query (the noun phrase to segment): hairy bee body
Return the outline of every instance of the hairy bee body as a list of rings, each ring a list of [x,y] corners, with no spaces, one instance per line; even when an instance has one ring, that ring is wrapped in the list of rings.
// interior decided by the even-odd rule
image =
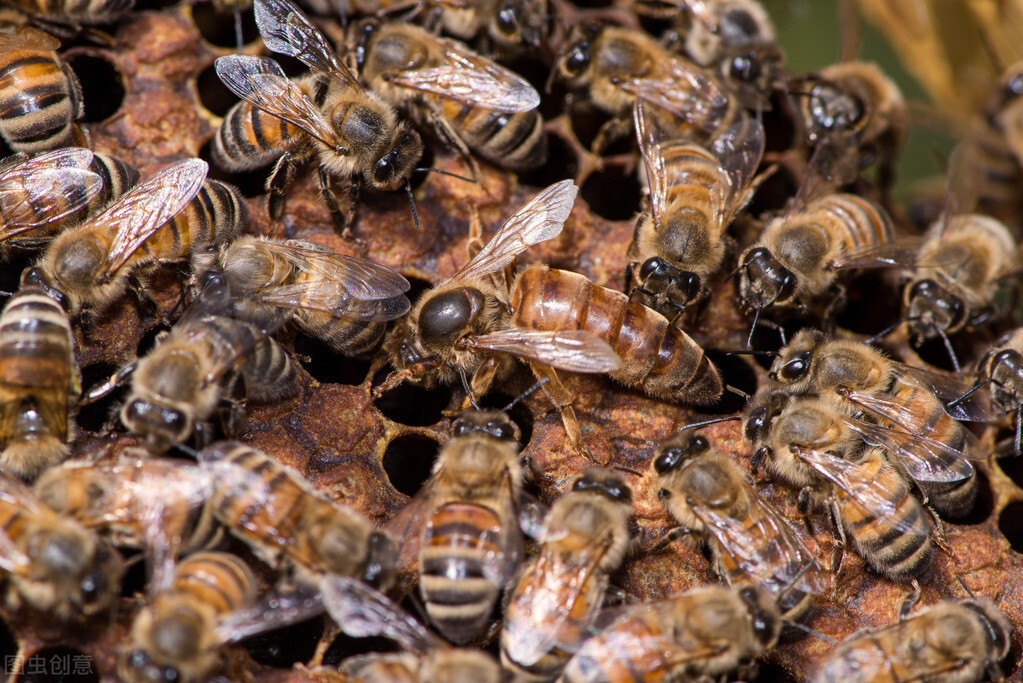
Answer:
[[[81,93],[77,78],[56,52],[59,42],[47,34],[31,27],[24,27],[16,34],[0,34],[0,135],[15,152],[35,153],[70,146],[76,131],[74,121],[82,115]]]
[[[970,599],[957,602],[945,601],[925,608],[891,626],[859,632],[836,647],[813,678],[814,683],[878,683],[885,681],[925,680],[934,683],[962,683],[984,679],[986,674],[996,681],[1003,676],[997,665],[1009,652],[1012,626],[994,604],[985,599]]]
[[[4,468],[26,479],[33,479],[47,468],[65,459],[70,451],[68,445],[74,437],[74,420],[81,391],[81,376],[74,353],[73,335],[66,312],[39,287],[26,287],[10,299],[0,315],[0,443],[3,447],[0,458]]]
[[[630,300],[626,295],[594,284],[583,275],[537,266],[523,270],[514,283],[509,303],[514,325],[535,330],[587,330],[606,341],[623,360],[620,369],[607,373],[614,379],[659,399],[695,405],[707,405],[718,399],[723,391],[720,375],[699,345],[660,314]]]
[[[351,683],[430,683],[434,681],[443,681],[451,683],[499,683],[502,679],[501,671],[497,664],[483,652],[466,649],[437,649],[422,656],[414,653],[372,654],[352,657],[342,662],[339,668],[348,678]]]
[[[217,626],[228,615],[254,606],[258,597],[256,579],[251,570],[235,555],[222,552],[205,551],[194,554],[178,563],[169,586],[154,597],[152,604],[142,609],[132,624],[130,649],[124,652],[119,662],[118,672],[125,680],[135,682],[151,682],[171,680],[193,683],[203,680],[213,671],[220,656],[219,648],[220,642],[215,633]]]
[[[10,0],[9,3],[31,14],[59,24],[86,25],[109,23],[131,10],[134,5],[134,0]]]

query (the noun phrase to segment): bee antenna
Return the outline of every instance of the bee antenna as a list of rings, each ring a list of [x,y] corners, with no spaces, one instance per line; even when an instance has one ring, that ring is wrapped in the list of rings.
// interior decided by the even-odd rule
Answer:
[[[1023,402],[1021,402],[1016,411],[1016,419],[1014,441],[1014,454],[1017,456],[1023,454]]]
[[[539,380],[513,400],[502,409],[502,412],[506,412],[545,384],[551,380],[548,376]]]
[[[481,409],[474,398],[473,393],[468,383],[466,376],[463,372],[460,372],[459,375],[462,384],[468,398],[471,404],[475,410],[480,411]]]
[[[345,0],[337,0],[339,12],[340,22],[343,29],[347,29],[348,24],[347,13],[345,6]]]
[[[755,312],[754,319],[751,325],[750,331],[748,336],[746,349],[752,349],[752,338],[756,329],[760,316],[764,306],[758,305]]]
[[[787,625],[795,628],[807,634],[822,640],[831,645],[837,644],[835,640],[817,631],[794,620],[788,619],[782,619],[783,623]]]
[[[985,379],[977,383],[965,392],[947,404],[946,403],[947,408],[954,408],[974,393],[991,382],[994,379],[990,376]],[[1023,403],[1021,403],[1021,407],[1023,407]]]
[[[677,431],[680,431],[692,429],[696,429],[713,424],[731,421],[739,421],[743,418],[737,415],[736,416],[732,416],[720,418],[716,418],[700,422],[687,424],[679,427]]]
[[[890,325],[878,333],[863,341],[866,344],[874,344],[877,340],[886,336],[892,332],[904,323],[906,323],[920,319],[921,318],[918,316],[901,319]]]
[[[969,596],[971,598],[975,599],[976,595],[970,590],[963,580],[962,577],[957,575],[957,579],[960,584]]]
[[[743,398],[748,402],[752,399],[752,396],[738,388],[730,385],[725,385],[724,389]]]
[[[237,7],[234,11],[234,28],[238,53],[239,54],[243,54],[243,37],[241,13]]]
[[[723,355],[732,356],[748,355],[755,356],[764,356],[772,358],[776,358],[780,355],[777,351],[765,350],[739,350],[735,351],[729,351]]]
[[[199,451],[188,446],[183,443],[175,442],[172,447],[193,458],[197,461],[201,460],[200,459],[200,451]]]
[[[108,395],[125,381],[132,373],[136,367],[137,361],[128,364],[121,368],[106,381],[100,385],[93,388],[88,393],[79,403],[82,406],[90,404]]]
[[[962,369],[956,354],[944,329],[937,325],[934,325],[933,327],[942,340],[951,360],[957,376],[962,377]]]
[[[414,227],[417,231],[420,226],[414,198],[411,188],[410,182],[406,179],[405,187],[414,221]]]
[[[617,470],[621,471],[640,477],[644,476],[644,474],[634,469],[619,465],[612,465],[611,468]]]
[[[415,172],[432,172],[449,176],[474,184],[477,182],[476,179],[463,176],[455,173],[440,169],[431,167],[423,167],[414,169]]]

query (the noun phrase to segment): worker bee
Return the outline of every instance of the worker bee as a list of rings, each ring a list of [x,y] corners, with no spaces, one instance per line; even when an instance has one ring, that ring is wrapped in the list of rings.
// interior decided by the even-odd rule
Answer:
[[[990,394],[992,406],[997,414],[1015,413],[1013,452],[1017,454],[1023,453],[1023,328],[1018,328],[1002,338],[984,356],[977,364],[977,383],[967,393],[974,391],[987,383],[991,384]]]
[[[297,622],[322,612],[322,602],[305,587],[296,587],[282,593],[272,593],[260,599],[257,580],[251,569],[237,556],[223,552],[207,551],[190,555],[175,566],[173,573],[153,578],[152,601],[137,613],[131,627],[129,646],[122,651],[118,659],[118,676],[132,683],[156,683],[170,681],[197,683],[208,680],[223,658],[222,645]]]
[[[600,681],[641,680],[687,680],[705,675],[713,677],[732,671],[777,643],[781,626],[781,618],[772,594],[760,586],[729,587],[703,586],[669,599],[624,607],[618,617],[605,629],[585,642],[569,662],[561,679],[566,683],[596,683]]]
[[[873,430],[866,440],[879,443],[898,456],[895,465],[912,479],[942,515],[957,519],[970,511],[977,494],[977,481],[971,460],[981,456],[976,438],[956,420],[988,421],[992,413],[985,396],[976,394],[956,403],[968,389],[965,384],[931,371],[911,367],[889,359],[879,351],[859,342],[827,339],[818,331],[804,330],[796,335],[775,360],[770,371],[771,377],[782,384],[781,391],[796,395],[819,395],[840,399],[852,411],[861,410],[880,423],[880,429]]]
[[[552,379],[544,389],[561,411],[570,443],[581,448],[580,434],[568,392],[555,375],[555,370],[609,374],[611,378],[661,399],[701,405],[714,402],[722,392],[720,376],[696,342],[658,313],[630,300],[623,294],[595,285],[580,274],[531,266],[516,277],[510,288],[492,279],[528,246],[557,236],[570,211],[577,189],[569,180],[548,187],[513,215],[475,258],[437,288],[423,294],[397,328],[388,348],[397,371],[378,390],[385,390],[406,379],[424,385],[451,384],[462,378],[473,396],[485,393],[494,382],[512,371],[512,355],[527,361],[538,376]]]
[[[994,681],[1004,677],[998,663],[1008,655],[1012,626],[995,605],[986,599],[969,599],[956,602],[946,601],[925,608],[891,626],[858,632],[834,649],[813,679],[814,683],[855,683],[884,680],[924,680],[936,683],[952,683],[983,680],[986,674]]]
[[[341,664],[340,669],[353,683],[429,683],[433,681],[448,681],[454,683],[497,683],[502,680],[500,668],[494,660],[482,651],[453,648],[427,630],[410,615],[385,596],[359,581],[343,576],[328,576],[321,583],[324,605],[333,619],[347,635],[359,638],[383,636],[395,641],[405,651],[394,654],[369,654],[350,658]]]
[[[523,566],[506,607],[505,624],[501,634],[501,656],[504,667],[517,673],[520,678],[549,680],[556,676],[587,636],[603,604],[609,576],[620,566],[631,542],[628,524],[632,509],[633,491],[619,476],[605,470],[591,468],[573,481],[570,491],[558,498],[547,515],[538,539],[542,544],[539,554]]]
[[[421,126],[435,126],[441,139],[451,144],[467,160],[471,151],[502,167],[518,171],[536,168],[545,162],[547,153],[543,119],[537,110],[541,99],[529,83],[513,72],[475,53],[456,41],[437,37],[412,24],[371,21],[361,23],[356,29],[356,53],[361,74],[371,90],[392,105],[405,111]]]
[[[1023,265],[1015,239],[1003,223],[983,214],[958,214],[937,222],[929,230],[919,252],[918,260],[921,264],[906,285],[903,296],[909,333],[916,344],[937,338],[944,338],[965,328],[980,325],[1004,312],[998,302],[998,296],[1019,287],[1016,279]]]
[[[74,339],[66,312],[42,288],[30,286],[22,289],[10,299],[0,315],[0,457],[3,469],[27,480],[33,479],[47,468],[66,459],[75,430],[74,421],[81,392],[81,376],[74,352]]]
[[[650,187],[650,207],[639,216],[629,251],[628,281],[651,300],[652,308],[672,319],[689,303],[707,297],[706,279],[719,269],[726,250],[725,231],[735,215],[751,199],[755,186],[753,176],[763,154],[764,132],[759,120],[743,120],[727,128],[708,149],[681,139],[663,139],[664,130],[645,114],[646,107],[638,101],[635,109],[636,127]]]
[[[790,619],[797,619],[807,611],[814,595],[822,593],[828,584],[823,570],[785,518],[753,489],[733,459],[711,450],[705,437],[677,431],[663,443],[653,463],[654,470],[658,477],[658,498],[679,525],[668,537],[680,532],[707,543],[711,550],[717,573],[730,584],[752,583],[762,586],[774,595],[783,614]]]
[[[110,607],[118,594],[124,563],[118,552],[76,521],[60,516],[41,502],[28,487],[4,470],[0,470],[0,542],[3,546],[0,568],[9,577],[11,590],[8,595],[8,602],[13,608],[24,604],[49,617],[64,621],[73,617],[93,615]]]
[[[277,240],[263,237],[241,236],[221,249],[213,258],[222,272],[233,295],[238,297],[234,315],[253,322],[272,319],[279,311],[294,311],[293,319],[304,332],[325,342],[338,353],[351,356],[364,355],[377,347],[384,335],[386,322],[400,317],[408,312],[410,304],[404,293],[410,288],[407,280],[393,271],[364,259],[334,252],[313,243],[301,240]],[[203,254],[197,260],[196,272],[204,272],[210,256]]]
[[[74,316],[86,310],[102,312],[124,293],[140,268],[189,258],[193,251],[214,247],[230,238],[240,230],[245,204],[235,188],[213,180],[205,180],[207,165],[202,160],[192,159],[171,166],[126,193],[106,210],[77,227],[62,233],[51,242],[30,276],[67,297],[69,309]]]
[[[879,186],[886,189],[894,184],[895,164],[905,143],[908,132],[906,105],[898,86],[882,72],[876,64],[864,62],[842,62],[824,68],[813,74],[789,80],[788,91],[796,94],[807,140],[812,146],[836,136],[849,142],[848,152],[854,152],[860,169],[877,162]]]
[[[37,153],[69,146],[75,138],[84,144],[84,138],[74,122],[83,114],[81,92],[77,77],[56,53],[60,41],[46,33],[30,26],[23,26],[14,33],[0,32],[0,113],[0,135],[14,152]]]
[[[393,542],[387,534],[375,530],[370,522],[352,508],[331,501],[313,490],[300,473],[277,462],[263,452],[236,442],[221,442],[203,450],[199,455],[200,462],[210,475],[214,488],[208,504],[216,518],[270,564],[277,566],[284,560],[312,585],[324,574],[354,576],[387,587],[392,579],[395,560]]]
[[[713,139],[716,132],[730,125],[738,110],[738,104],[724,93],[713,77],[695,65],[672,53],[641,31],[621,27],[591,26],[576,27],[560,53],[554,69],[572,88],[586,88],[594,105],[614,117],[601,129],[592,145],[598,154],[606,144],[629,131],[634,103],[638,100],[648,103],[662,114],[678,118],[679,137],[688,136],[698,142]]]
[[[477,637],[485,624],[501,591],[513,575],[524,555],[517,508],[522,496],[522,466],[519,459],[519,429],[505,413],[497,411],[467,411],[452,425],[453,436],[442,449],[428,481],[405,510],[387,524],[395,538],[407,539],[402,548],[403,559],[416,552],[420,590],[427,614],[437,629],[450,642],[463,646]]]
[[[499,49],[507,50],[528,46],[539,48],[546,40],[551,29],[551,12],[547,0],[483,0],[458,6],[456,2],[443,2],[435,0],[440,12],[440,22],[445,32],[464,41],[483,34]]]
[[[289,0],[259,0],[253,5],[262,37],[269,49],[298,59],[313,70],[310,76],[297,81],[289,80],[279,65],[271,59],[242,55],[223,56],[215,61],[216,72],[225,85],[243,100],[228,112],[213,141],[212,151],[218,164],[231,171],[243,171],[276,161],[267,183],[270,218],[276,221],[284,215],[286,188],[298,164],[314,156],[319,164],[319,181],[323,196],[336,221],[346,219],[345,230],[350,231],[353,215],[342,216],[332,185],[334,179],[348,182],[353,193],[361,182],[376,190],[409,189],[409,178],[424,151],[418,134],[399,121],[394,110],[378,96],[365,90],[354,75],[339,60],[320,30]]]

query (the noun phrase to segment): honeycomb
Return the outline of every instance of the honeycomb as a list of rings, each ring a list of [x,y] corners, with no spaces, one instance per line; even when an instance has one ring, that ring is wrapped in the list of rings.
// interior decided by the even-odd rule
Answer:
[[[279,405],[250,406],[245,440],[299,471],[336,501],[354,506],[379,525],[388,522],[421,486],[464,398],[461,390],[400,387],[374,400],[371,392],[387,372],[382,358],[362,362],[335,355],[313,340],[296,335],[286,340],[302,359],[301,391]],[[208,4],[141,8],[116,26],[112,46],[78,40],[62,53],[82,78],[86,109],[84,127],[95,150],[119,156],[147,176],[171,162],[196,155],[209,160],[209,141],[233,98],[218,82],[212,68],[214,58],[233,52],[233,19],[215,14]],[[394,267],[415,283],[412,295],[451,276],[466,259],[470,205],[477,205],[487,235],[544,184],[572,175],[577,165],[566,147],[553,138],[550,163],[522,179],[484,164],[485,180],[479,184],[430,173],[414,191],[421,227],[415,230],[403,196],[364,194],[354,243],[335,233],[308,168],[290,188],[287,214],[281,224],[269,225],[261,187],[266,172],[212,175],[239,185],[248,198],[253,233],[308,239]],[[922,603],[967,596],[960,580],[974,595],[992,598],[1016,628],[1011,655],[1003,665],[1010,680],[1023,680],[1019,667],[1023,642],[1023,463],[1009,457],[979,464],[983,491],[975,513],[963,523],[945,525],[948,554],[938,553],[935,576],[923,586]],[[646,398],[599,377],[566,376],[586,443],[597,462],[627,468],[637,492],[635,518],[647,537],[659,537],[670,525],[657,500],[650,465],[655,443],[681,426],[709,415]],[[532,248],[520,259],[581,272],[598,283],[620,289],[640,193],[631,168],[609,166],[589,178],[561,237]],[[102,617],[80,629],[54,636],[37,617],[7,613],[3,655],[18,658],[22,680],[114,680],[116,651],[124,644],[137,598],[128,589],[113,619]],[[359,649],[318,620],[225,649],[223,677],[264,682],[342,680],[328,665]],[[850,552],[834,591],[819,597],[808,626],[836,642],[863,628],[893,624],[909,589],[865,571],[861,560]],[[511,411],[522,430],[531,491],[548,504],[591,462],[568,448],[559,414],[538,391]],[[713,297],[687,331],[711,353],[727,383],[750,394],[768,379],[761,364],[723,353],[745,347],[750,322],[736,309],[732,280],[722,273],[712,285]],[[162,326],[124,304],[87,331],[75,332],[87,388],[148,349]],[[711,579],[705,555],[680,542],[658,553],[631,555],[614,581],[639,601],[666,597]],[[786,640],[766,656],[760,669],[766,681],[804,679],[831,646],[823,640],[807,636]],[[76,457],[104,457],[133,441],[109,428],[119,394],[81,410]],[[724,422],[703,430],[713,444],[745,465],[751,456],[736,422]],[[182,273],[166,268],[152,283],[161,312],[169,315],[181,297]],[[34,663],[51,658],[89,657],[89,673],[65,676],[33,674]],[[524,366],[498,393],[487,397],[485,406],[500,407],[534,382]],[[795,491],[760,481],[760,493],[795,520]],[[892,336],[886,346],[903,360],[919,361],[906,339]],[[729,394],[709,413],[730,416],[743,408],[741,398]],[[440,152],[430,162],[442,170],[464,174],[462,163]],[[0,273],[0,288],[14,289],[21,263]],[[248,18],[245,52],[256,54],[262,49]],[[818,554],[826,563],[831,540],[823,530],[815,539]],[[996,427],[980,434],[986,446],[994,444]],[[608,203],[609,190],[620,202]]]

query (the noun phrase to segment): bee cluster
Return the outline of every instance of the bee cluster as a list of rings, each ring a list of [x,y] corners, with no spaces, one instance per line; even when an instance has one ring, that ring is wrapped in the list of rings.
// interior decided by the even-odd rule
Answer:
[[[767,13],[754,0],[622,0],[593,7],[562,0],[376,2],[271,0],[133,8],[121,0],[51,3],[25,0],[0,11],[0,223],[0,288],[13,292],[0,317],[0,528],[8,675],[54,681],[46,662],[81,655],[87,680],[655,680],[659,679],[976,680],[1014,675],[1020,656],[1023,441],[1023,335],[1017,298],[1023,269],[1018,65],[999,68],[984,106],[962,121],[943,192],[910,208],[891,197],[910,118],[899,90],[875,65],[849,60],[810,74],[790,74]]]

